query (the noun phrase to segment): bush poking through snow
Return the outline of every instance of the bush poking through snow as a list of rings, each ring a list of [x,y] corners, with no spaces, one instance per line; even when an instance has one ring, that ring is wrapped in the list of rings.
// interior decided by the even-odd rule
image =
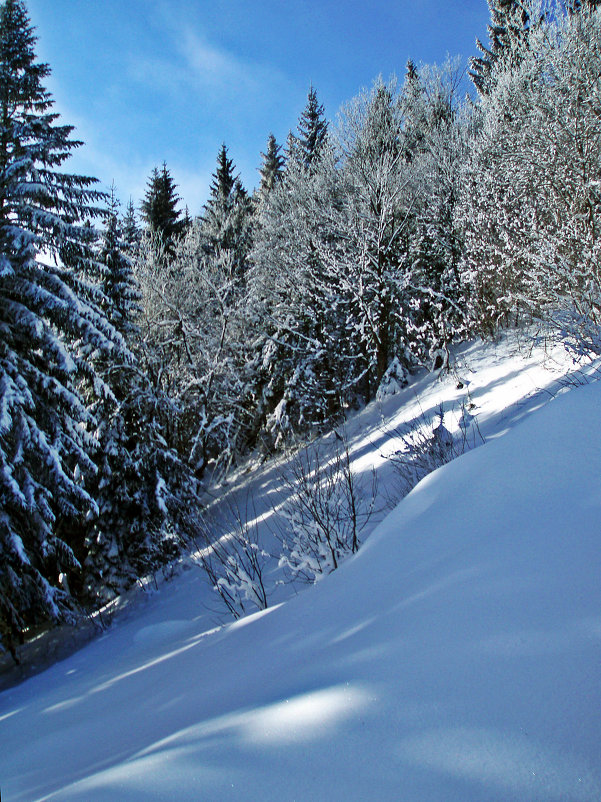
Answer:
[[[445,426],[445,411],[441,403],[434,421],[429,421],[424,414],[407,425],[404,430],[397,432],[402,441],[402,446],[389,457],[398,475],[399,480],[398,491],[398,499],[403,498],[427,475],[436,469],[484,442],[474,417],[468,407],[462,404],[459,422],[459,430],[454,436]]]
[[[258,520],[255,508],[248,498],[243,509],[234,504],[230,504],[228,518],[223,522],[205,521],[197,557],[212,587],[227,610],[237,619],[251,611],[249,604],[261,610],[268,608],[268,600],[263,578],[264,563],[271,556],[259,544]]]
[[[282,476],[284,487],[289,498],[279,513],[282,524],[280,531],[282,550],[279,564],[291,579],[313,583],[337,568],[344,558],[358,550],[360,543],[359,537],[369,520],[373,511],[377,488],[375,472],[371,473],[367,481],[352,470],[348,444],[341,440],[341,446],[331,458],[324,462],[325,456],[318,445],[312,445],[299,453],[288,470]]]

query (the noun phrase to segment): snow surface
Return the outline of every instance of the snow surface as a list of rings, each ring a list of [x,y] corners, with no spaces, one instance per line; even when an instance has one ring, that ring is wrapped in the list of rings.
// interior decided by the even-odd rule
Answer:
[[[102,636],[65,660],[0,695],[0,785],[3,800],[299,800],[601,800],[601,438],[599,430],[601,383],[562,392],[557,374],[540,366],[540,353],[522,354],[508,343],[462,348],[457,376],[441,381],[424,376],[411,388],[355,416],[346,426],[358,467],[381,466],[381,491],[392,488],[393,476],[381,454],[395,445],[381,427],[435,411],[440,399],[468,402],[487,443],[429,475],[380,523],[356,556],[319,584],[271,608],[226,626],[215,626],[206,584],[197,568],[183,573]],[[269,466],[240,477],[232,492],[273,493],[275,479]]]

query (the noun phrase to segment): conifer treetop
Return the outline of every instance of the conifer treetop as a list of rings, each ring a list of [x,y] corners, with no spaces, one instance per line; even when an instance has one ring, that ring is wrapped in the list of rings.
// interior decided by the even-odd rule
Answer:
[[[299,119],[297,128],[298,135],[290,133],[288,139],[288,159],[294,160],[307,170],[311,171],[322,152],[323,146],[327,138],[328,126],[323,105],[319,103],[315,88],[311,85],[309,91],[306,105]]]
[[[0,117],[2,129],[0,140],[0,209],[1,251],[4,256],[13,250],[16,237],[22,247],[28,244],[30,254],[42,249],[56,253],[68,243],[82,241],[81,221],[102,216],[102,205],[107,195],[95,189],[97,178],[62,173],[57,170],[82,142],[72,139],[73,126],[56,124],[60,115],[52,111],[53,101],[42,81],[50,75],[50,66],[36,61],[35,46],[37,40],[27,14],[25,3],[20,0],[5,0],[0,9]],[[55,236],[60,231],[60,243]]]
[[[488,0],[490,15],[490,22],[488,26],[489,43],[488,47],[478,38],[476,44],[482,55],[471,58],[470,62],[471,70],[469,74],[479,94],[486,95],[490,93],[492,78],[492,72],[496,63],[508,55],[517,58],[516,47],[523,43],[528,34],[530,23],[530,4],[525,0]]]
[[[163,162],[162,168],[155,167],[148,181],[145,197],[140,206],[142,215],[151,231],[161,236],[169,252],[173,251],[173,240],[182,232],[183,222],[180,218],[181,214],[177,207],[181,199],[176,192],[176,186],[165,162]]]
[[[281,145],[278,145],[274,135],[271,132],[268,138],[266,152],[261,154],[263,163],[259,171],[261,178],[259,191],[261,195],[265,196],[270,193],[281,179],[284,171],[285,159],[281,153]]]

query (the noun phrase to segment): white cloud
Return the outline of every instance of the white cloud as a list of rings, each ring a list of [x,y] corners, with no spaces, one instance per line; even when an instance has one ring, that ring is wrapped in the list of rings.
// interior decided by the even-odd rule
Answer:
[[[224,101],[224,96],[242,103],[246,99],[255,104],[275,103],[292,84],[283,71],[274,65],[245,58],[216,43],[201,29],[190,8],[180,6],[177,14],[169,3],[159,3],[156,8],[156,25],[161,28],[164,45],[161,53],[132,61],[130,71],[132,76],[137,80],[170,92],[191,91],[201,96],[204,102]]]
[[[209,89],[221,92],[228,89],[238,96],[241,91],[255,93],[265,89],[267,81],[280,84],[285,78],[269,67],[244,61],[233,54],[212,44],[203,36],[190,30],[186,30],[179,41],[181,51],[187,66],[205,90]]]

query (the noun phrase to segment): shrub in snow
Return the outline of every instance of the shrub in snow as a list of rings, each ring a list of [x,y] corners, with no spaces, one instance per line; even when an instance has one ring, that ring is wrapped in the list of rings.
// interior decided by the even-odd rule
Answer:
[[[268,607],[267,594],[263,578],[264,565],[271,555],[260,546],[256,511],[248,499],[244,509],[232,504],[229,509],[229,514],[224,521],[205,520],[197,544],[198,549],[197,558],[203,568],[212,587],[227,610],[237,619],[249,611],[249,606],[262,610]]]
[[[484,442],[473,416],[469,410],[462,406],[462,412],[459,422],[459,433],[454,436],[444,424],[445,412],[441,403],[434,421],[429,421],[424,414],[406,426],[399,434],[402,442],[401,447],[391,455],[390,459],[399,477],[398,495],[400,499],[406,495],[427,475],[439,467],[449,462],[466,451]]]
[[[304,449],[294,460],[290,469],[283,474],[283,483],[290,497],[279,512],[282,523],[280,530],[282,549],[279,564],[291,578],[313,583],[323,576],[336,569],[344,558],[358,550],[360,543],[359,536],[371,517],[377,490],[374,472],[369,483],[362,481],[352,469],[348,446],[345,441],[330,458],[317,445]]]

